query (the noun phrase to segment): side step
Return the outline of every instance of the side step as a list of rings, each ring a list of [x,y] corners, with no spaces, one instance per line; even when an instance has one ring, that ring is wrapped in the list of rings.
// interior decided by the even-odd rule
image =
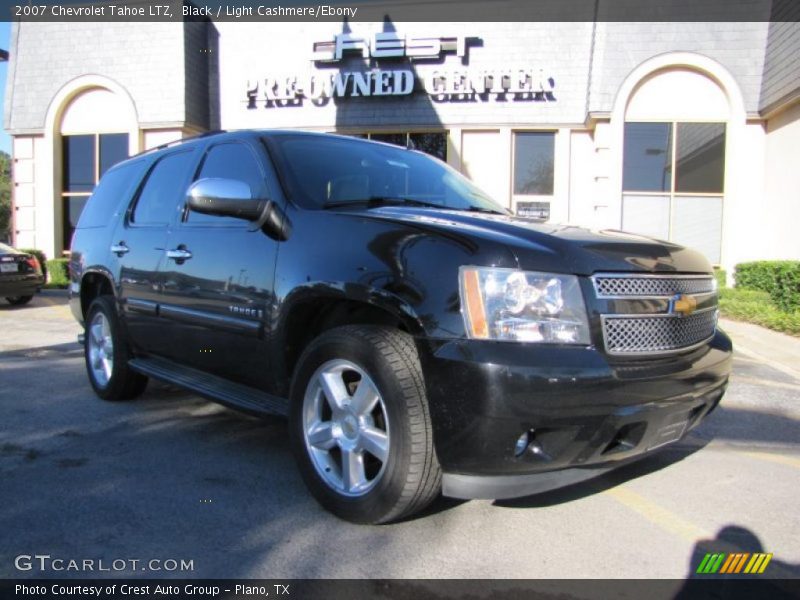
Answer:
[[[268,394],[248,386],[232,382],[220,377],[174,363],[165,359],[149,357],[147,358],[136,358],[129,361],[129,366],[137,372],[181,387],[238,410],[261,416],[274,415],[288,417],[288,400]]]

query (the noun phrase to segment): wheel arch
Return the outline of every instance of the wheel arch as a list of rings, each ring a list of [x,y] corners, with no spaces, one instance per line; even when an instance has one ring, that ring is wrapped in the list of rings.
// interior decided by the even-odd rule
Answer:
[[[416,337],[424,334],[423,322],[408,304],[396,296],[374,290],[358,289],[354,285],[338,286],[315,284],[296,291],[283,302],[277,320],[278,326],[275,331],[274,347],[276,351],[273,364],[279,365],[278,372],[282,374],[278,383],[282,393],[287,393],[300,355],[311,341],[326,331],[343,325],[378,325],[398,329]]]
[[[85,320],[87,312],[93,300],[98,297],[104,295],[112,295],[116,300],[116,288],[113,277],[110,272],[103,269],[98,268],[96,269],[88,269],[82,274],[80,284],[80,302],[81,314]]]

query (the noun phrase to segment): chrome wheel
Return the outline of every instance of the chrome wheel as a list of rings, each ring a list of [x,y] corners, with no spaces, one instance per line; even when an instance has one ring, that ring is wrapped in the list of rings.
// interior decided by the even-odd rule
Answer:
[[[337,359],[322,364],[310,379],[303,400],[303,430],[306,449],[317,471],[326,484],[340,494],[353,497],[362,496],[371,490],[382,477],[389,456],[390,440],[387,413],[382,396],[373,381],[363,369],[348,360]]]
[[[96,313],[90,323],[87,339],[89,364],[93,376],[98,385],[102,387],[107,385],[112,375],[114,363],[113,354],[114,350],[113,341],[109,321],[101,311]]]

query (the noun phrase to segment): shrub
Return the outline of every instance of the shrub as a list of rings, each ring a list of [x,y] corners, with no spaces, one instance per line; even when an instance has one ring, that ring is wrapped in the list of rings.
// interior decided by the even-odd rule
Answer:
[[[18,248],[19,251],[25,253],[30,254],[36,257],[41,267],[43,275],[47,278],[47,259],[46,254],[42,251],[37,249],[25,248]]]
[[[714,276],[717,281],[718,288],[721,289],[725,288],[727,285],[727,275],[725,269],[715,268],[714,271]]]
[[[738,288],[720,289],[720,311],[724,317],[749,322],[800,337],[800,311],[787,312],[779,309],[773,302],[768,292],[757,290]]]
[[[743,263],[736,266],[736,287],[758,290],[767,292],[778,307],[789,313],[800,309],[800,261],[758,261],[747,263]]]
[[[69,283],[69,276],[68,269],[69,259],[65,258],[59,258],[47,261],[47,268],[50,275],[48,283],[50,287],[59,287],[57,288],[67,287]]]

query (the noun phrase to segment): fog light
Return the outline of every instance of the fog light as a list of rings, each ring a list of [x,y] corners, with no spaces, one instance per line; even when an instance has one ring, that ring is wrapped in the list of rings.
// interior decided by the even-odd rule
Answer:
[[[526,431],[520,436],[516,442],[515,446],[514,451],[516,457],[520,457],[526,450],[530,442],[530,437],[529,432]]]

